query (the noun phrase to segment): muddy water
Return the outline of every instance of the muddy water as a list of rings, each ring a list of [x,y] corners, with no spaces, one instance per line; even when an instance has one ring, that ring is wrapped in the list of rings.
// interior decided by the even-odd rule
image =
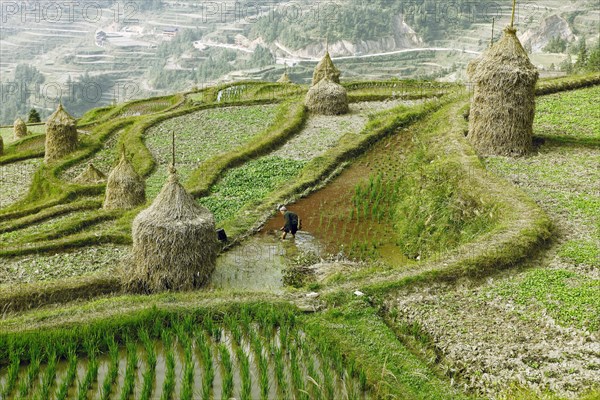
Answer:
[[[209,288],[220,289],[243,290],[277,292],[283,291],[283,277],[282,270],[286,267],[288,262],[296,256],[303,253],[313,253],[319,255],[321,251],[321,246],[312,234],[304,232],[298,232],[295,239],[290,236],[283,242],[280,238],[279,230],[252,237],[240,245],[220,255],[217,261],[217,265],[209,283]]]
[[[403,166],[403,154],[410,145],[412,136],[409,130],[404,130],[391,137],[381,141],[354,162],[327,186],[292,205],[288,205],[289,209],[300,216],[304,230],[315,238],[322,244],[323,254],[337,254],[341,252],[348,256],[358,255],[358,258],[378,257],[393,265],[404,264],[407,260],[399,250],[395,240],[391,221],[379,223],[372,221],[358,221],[350,216],[354,207],[352,200],[357,185],[367,183],[370,176],[381,174],[383,180],[392,180],[398,178]],[[283,217],[279,214],[266,222],[263,232],[268,237],[273,230],[279,229],[283,223]],[[361,244],[366,248],[361,250]]]

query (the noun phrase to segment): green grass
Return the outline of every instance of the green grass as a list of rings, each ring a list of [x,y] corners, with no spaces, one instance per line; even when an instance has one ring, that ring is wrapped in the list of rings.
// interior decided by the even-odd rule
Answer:
[[[576,264],[581,264],[597,268],[600,267],[600,247],[597,240],[571,240],[560,246],[559,255],[566,260]]]
[[[3,142],[5,147],[13,142],[14,142],[14,129],[11,127],[0,127],[0,136],[2,136]],[[27,125],[28,134],[41,134],[45,133],[45,123],[40,125]]]
[[[492,292],[521,305],[527,305],[538,310],[528,315],[531,317],[540,317],[544,311],[552,317],[561,325],[587,329],[591,331],[598,331],[600,327],[600,321],[598,317],[600,313],[600,280],[587,277],[568,270],[555,269],[536,269],[526,273],[522,276],[502,284],[492,290]]]
[[[398,393],[402,398],[419,399],[448,399],[469,398],[449,386],[448,382],[434,374],[422,361],[399,342],[393,333],[380,318],[376,316],[375,310],[359,300],[352,301],[347,298],[344,306],[328,310],[306,319],[308,337],[316,342],[320,349],[334,348],[342,353],[347,363],[355,363],[357,370],[355,375],[360,375],[359,371],[364,371],[370,398],[386,398]]]
[[[548,136],[553,136],[562,138],[585,139],[592,139],[597,140],[600,144],[600,112],[597,107],[590,106],[597,102],[600,97],[600,85],[592,87],[563,93],[559,93],[546,96],[537,99],[536,104],[536,114],[534,124],[534,133],[543,137]]]
[[[213,212],[217,221],[222,222],[233,217],[242,208],[248,204],[261,200],[278,187],[293,180],[305,164],[304,162],[275,157],[267,156],[248,162],[240,167],[228,171],[223,177],[211,190],[211,196],[199,199],[200,203]]]

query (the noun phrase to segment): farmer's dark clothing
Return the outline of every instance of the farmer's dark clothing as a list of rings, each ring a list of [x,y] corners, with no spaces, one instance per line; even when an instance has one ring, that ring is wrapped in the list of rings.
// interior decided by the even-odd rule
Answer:
[[[286,211],[284,214],[284,232],[289,233],[293,235],[295,235],[298,229],[298,215],[290,211]]]

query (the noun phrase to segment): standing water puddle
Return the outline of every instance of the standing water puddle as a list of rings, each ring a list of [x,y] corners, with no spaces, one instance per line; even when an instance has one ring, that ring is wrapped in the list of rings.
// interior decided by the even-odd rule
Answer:
[[[321,245],[313,236],[306,232],[298,231],[295,238],[288,237],[283,242],[280,238],[280,231],[271,230],[265,234],[253,236],[241,244],[222,254],[218,257],[216,268],[207,287],[215,289],[226,289],[277,292],[283,292],[283,269],[297,256],[303,254],[321,254]]]

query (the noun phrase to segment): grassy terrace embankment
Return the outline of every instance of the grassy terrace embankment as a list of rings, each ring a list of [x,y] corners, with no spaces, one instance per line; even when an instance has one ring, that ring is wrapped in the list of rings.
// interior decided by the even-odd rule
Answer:
[[[444,182],[456,187],[454,193],[467,193],[493,215],[487,220],[492,226],[467,240],[443,235],[446,218],[430,219],[428,212],[406,215],[411,206],[431,212],[439,203],[412,202],[407,198],[395,198],[397,212],[405,213],[408,226],[433,225],[440,236],[430,235],[429,240],[448,244],[449,251],[433,247],[421,260],[398,269],[373,264],[349,274],[338,274],[310,289],[320,291],[320,298],[306,298],[307,287],[278,294],[223,291],[172,293],[149,296],[121,295],[117,277],[101,274],[23,285],[10,285],[0,288],[0,304],[8,313],[0,323],[0,359],[7,367],[2,393],[43,393],[53,381],[52,363],[56,362],[76,371],[78,363],[86,360],[87,369],[83,375],[57,382],[55,390],[74,395],[113,390],[119,393],[141,393],[160,380],[155,389],[188,397],[192,383],[201,379],[190,374],[190,357],[185,355],[192,332],[211,338],[212,326],[225,326],[226,346],[211,343],[221,380],[220,393],[231,394],[231,376],[241,376],[240,386],[234,385],[233,393],[246,393],[244,355],[234,347],[253,337],[251,333],[238,341],[228,321],[238,317],[259,330],[261,354],[272,354],[266,364],[258,362],[251,392],[260,395],[265,368],[271,372],[274,392],[279,396],[294,393],[302,398],[302,389],[317,398],[335,398],[340,394],[354,399],[362,396],[422,399],[478,398],[451,386],[450,377],[459,376],[434,366],[441,353],[429,352],[427,333],[416,329],[398,329],[393,325],[386,300],[401,290],[487,277],[517,265],[541,252],[551,234],[550,219],[523,190],[487,171],[464,137],[466,97],[449,97],[413,108],[400,107],[375,115],[361,134],[342,138],[336,146],[306,164],[295,184],[273,191],[263,200],[240,210],[240,219],[227,226],[229,231],[241,236],[272,211],[273,203],[286,202],[313,190],[339,171],[340,165],[353,160],[383,138],[392,135],[410,134],[415,144],[405,159],[406,168],[426,172],[420,179],[407,179],[407,193],[417,193],[417,187],[435,191],[437,173],[443,171]],[[61,188],[71,190],[69,197],[53,192],[46,179],[59,181],[57,172],[94,154],[85,148],[65,161],[66,166],[54,166],[38,171],[37,190],[46,197],[40,203],[24,202],[1,214],[0,232],[10,233],[73,211],[81,212],[99,205],[102,186],[86,188],[59,182]],[[264,132],[264,142],[230,152],[226,164],[216,159],[198,168],[215,172],[199,188],[207,191],[224,176],[226,170],[278,149],[277,140],[287,141],[304,122],[303,109],[293,97],[285,105],[295,118],[281,119],[289,125]],[[142,149],[144,131],[162,120],[205,107],[223,107],[218,104],[205,104],[158,115],[127,117],[101,126],[125,130],[118,140],[129,149]],[[179,362],[183,373],[175,380],[175,367],[165,352],[165,376],[152,374],[152,351],[146,333],[158,343],[156,349],[171,345],[175,336],[184,355]],[[296,343],[275,338],[283,332],[305,337],[311,352],[319,352],[333,363],[316,363],[322,371],[311,373],[304,354],[281,358],[283,346],[295,347]],[[100,378],[97,361],[101,359],[108,372],[117,347],[125,354],[121,368],[124,382],[111,385],[111,372]],[[40,240],[38,247],[47,250],[63,246],[81,246],[94,235],[83,232],[55,242]],[[114,216],[119,220],[104,233],[124,240],[136,210]],[[146,175],[155,168],[145,153],[134,157],[135,168]],[[70,223],[58,229],[76,228],[77,218],[66,218],[57,224]],[[141,379],[133,378],[136,364],[145,370]],[[212,381],[197,387],[198,391],[212,388]],[[405,232],[425,237],[433,231]],[[44,341],[57,351],[43,352]],[[248,100],[247,104],[270,103],[264,100]],[[190,189],[199,183],[192,177],[188,182]],[[42,239],[35,227],[29,234]],[[334,382],[355,382],[345,387]],[[137,342],[144,351],[133,351]],[[93,130],[92,139],[103,133]],[[317,311],[304,315],[300,310]],[[304,365],[299,369],[295,357]]]

